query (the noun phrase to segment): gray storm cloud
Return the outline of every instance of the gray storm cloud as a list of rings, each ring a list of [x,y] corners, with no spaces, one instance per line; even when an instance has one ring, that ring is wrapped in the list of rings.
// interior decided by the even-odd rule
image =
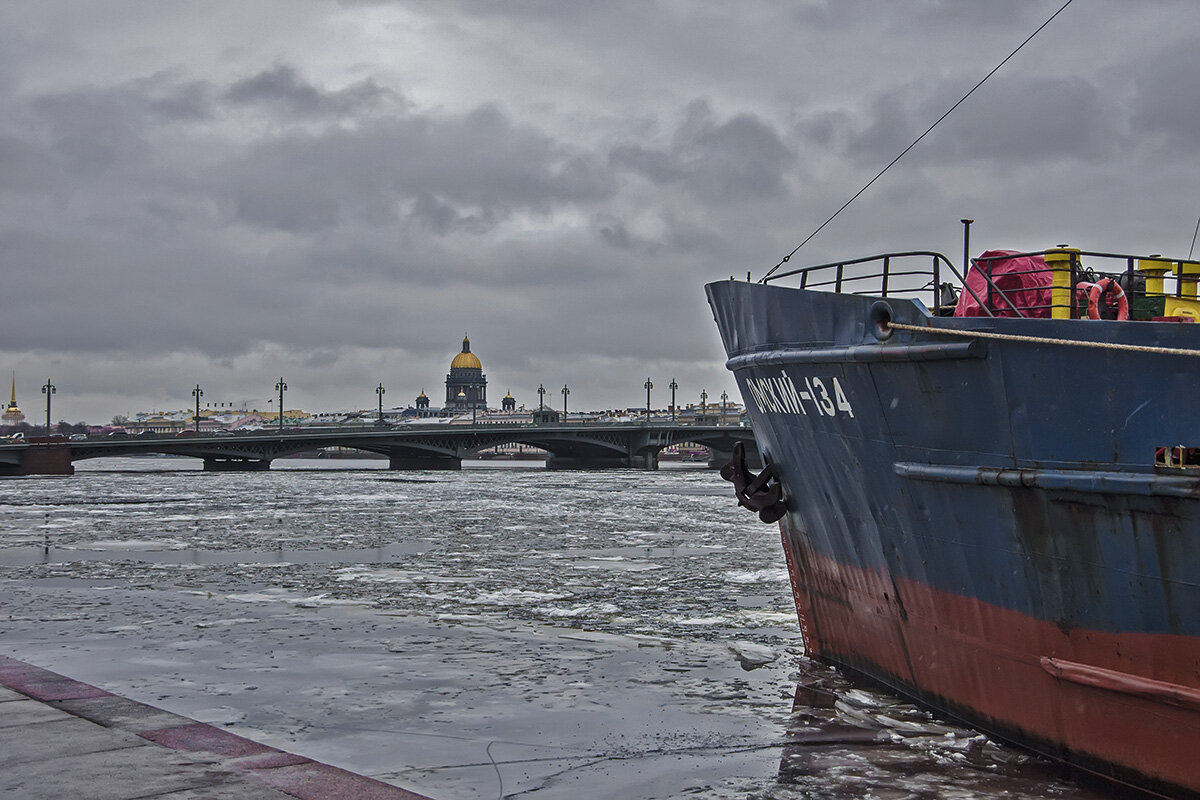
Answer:
[[[258,392],[285,371],[313,409],[370,404],[369,388],[382,379],[396,403],[439,383],[463,333],[469,332],[491,381],[526,399],[539,384],[572,383],[572,399],[596,409],[638,403],[646,373],[714,394],[732,388],[701,288],[706,280],[766,271],[929,125],[1062,3],[869,2],[778,4],[320,3],[208,4],[204,12],[171,4],[12,4],[0,9],[0,245],[5,288],[0,303],[0,366],[31,388],[54,369],[67,417],[100,420],[152,404],[183,407],[196,380],[212,382],[214,394]],[[1192,88],[1200,61],[1194,39],[1200,8],[1183,0],[1131,5],[1111,1],[1076,3],[796,258],[815,261],[918,246],[957,254],[960,216],[975,216],[980,246],[1040,247],[1066,240],[1100,249],[1185,253],[1200,208],[1194,199],[1200,135]]]

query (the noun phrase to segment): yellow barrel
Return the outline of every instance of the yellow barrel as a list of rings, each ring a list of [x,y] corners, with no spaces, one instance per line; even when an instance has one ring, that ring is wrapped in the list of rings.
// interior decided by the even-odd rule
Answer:
[[[1160,260],[1153,258],[1139,259],[1137,266],[1137,271],[1145,276],[1145,291],[1147,295],[1165,295],[1164,282],[1164,275],[1173,269],[1174,263],[1170,261]]]
[[[1071,280],[1071,263],[1073,256],[1077,261],[1080,250],[1060,245],[1058,249],[1047,252],[1044,256],[1044,261],[1052,271],[1052,277],[1051,296],[1052,300],[1051,317],[1055,319],[1068,319],[1072,317],[1072,309],[1075,303],[1075,290]]]
[[[1180,295],[1183,297],[1197,298],[1197,282],[1200,277],[1200,265],[1180,262],[1176,264],[1175,271],[1180,283]]]

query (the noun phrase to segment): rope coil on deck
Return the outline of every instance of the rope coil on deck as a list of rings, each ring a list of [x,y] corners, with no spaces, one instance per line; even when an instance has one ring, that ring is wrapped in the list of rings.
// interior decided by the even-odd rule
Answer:
[[[971,331],[889,322],[884,323],[885,327],[916,332],[934,333],[958,336],[1021,342],[1095,348],[1156,354],[1200,357],[1200,350],[1114,343],[1063,339],[1013,334],[1007,334],[979,331]]]

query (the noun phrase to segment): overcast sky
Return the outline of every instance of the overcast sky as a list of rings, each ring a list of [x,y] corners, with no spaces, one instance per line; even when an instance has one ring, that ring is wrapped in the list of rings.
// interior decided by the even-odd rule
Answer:
[[[673,377],[683,404],[734,389],[703,292],[705,281],[767,271],[1061,6],[1062,0],[613,1],[179,2],[42,0],[0,6],[0,375],[16,372],[18,400],[32,421],[45,414],[39,384],[56,384],[54,418],[97,423],[139,410],[187,408],[197,382],[208,400],[264,407],[281,375],[288,383],[287,405],[311,411],[372,407],[381,381],[387,406],[408,406],[422,387],[439,405],[450,360],[467,332],[484,366],[493,405],[510,389],[520,404],[537,405],[536,386],[571,387],[571,409],[642,405],[646,376],[655,382],[654,406],[665,406]],[[933,248],[961,260],[960,217],[974,217],[973,248],[1039,249],[1062,243],[1098,250],[1187,256],[1200,210],[1200,4],[1193,0],[1078,0],[793,260],[808,263],[906,248]]]

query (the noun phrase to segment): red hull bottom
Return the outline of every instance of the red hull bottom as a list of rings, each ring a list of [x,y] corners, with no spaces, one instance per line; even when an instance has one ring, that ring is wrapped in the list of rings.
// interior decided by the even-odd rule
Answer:
[[[811,656],[850,669],[990,734],[1115,780],[1176,798],[1184,791],[1200,796],[1200,640],[1184,636],[1115,633],[1069,628],[970,598],[941,591],[886,574],[841,564],[790,544],[785,529],[784,546],[806,648]]]

